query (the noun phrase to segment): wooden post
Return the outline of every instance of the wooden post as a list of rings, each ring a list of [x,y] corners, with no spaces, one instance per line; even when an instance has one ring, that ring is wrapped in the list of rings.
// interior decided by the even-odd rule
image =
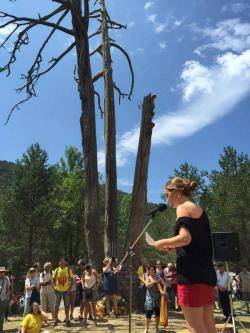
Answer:
[[[126,250],[133,242],[142,231],[145,223],[145,216],[147,204],[147,188],[148,168],[151,145],[152,130],[155,124],[152,121],[154,114],[154,108],[155,106],[154,101],[157,96],[150,94],[144,98],[142,109],[142,115],[140,133],[137,156],[134,178],[133,190],[132,195],[132,201],[129,224],[127,233]],[[136,253],[134,261],[136,263],[140,259],[142,251],[142,239],[137,244],[136,249]]]
[[[72,23],[75,34],[77,57],[77,63],[78,77],[79,81],[78,86],[81,102],[82,111],[80,121],[82,136],[82,142],[84,157],[84,164],[86,176],[85,212],[85,233],[88,256],[93,266],[97,269],[101,269],[104,255],[103,246],[103,230],[100,222],[99,209],[99,187],[98,178],[97,155],[96,130],[95,117],[94,89],[92,79],[89,52],[88,27],[89,21],[89,4],[88,0],[84,0],[84,17],[82,14],[81,0],[71,0],[71,6]]]
[[[105,0],[98,0],[101,8],[101,18],[102,22],[101,26],[102,32],[102,50],[103,66],[104,88],[105,97],[104,102],[104,120],[105,124],[104,128],[105,144],[105,220],[104,247],[105,253],[113,256],[117,256],[117,180],[116,157],[116,126],[115,113],[114,90],[112,63],[108,30],[107,15],[105,4]]]

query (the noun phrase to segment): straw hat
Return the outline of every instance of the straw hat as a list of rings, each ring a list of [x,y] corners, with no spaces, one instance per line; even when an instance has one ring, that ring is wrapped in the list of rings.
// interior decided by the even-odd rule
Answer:
[[[4,267],[0,267],[0,272],[6,272],[6,268]]]

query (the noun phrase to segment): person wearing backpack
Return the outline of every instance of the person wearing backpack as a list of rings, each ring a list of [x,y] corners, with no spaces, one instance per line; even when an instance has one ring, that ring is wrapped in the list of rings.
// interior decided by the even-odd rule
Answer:
[[[44,264],[44,270],[40,275],[40,289],[41,307],[43,312],[47,313],[49,309],[52,315],[52,319],[54,320],[54,307],[55,293],[53,279],[52,266],[51,262],[48,262]]]
[[[55,327],[58,323],[58,315],[61,299],[63,299],[66,318],[66,326],[70,326],[69,313],[70,302],[69,293],[71,286],[73,277],[73,273],[72,272],[69,268],[65,259],[60,259],[59,262],[59,266],[53,273],[53,279],[55,290],[55,300],[54,309],[55,313],[54,320],[54,325]]]
[[[0,332],[2,333],[3,331],[3,326],[6,308],[8,307],[9,294],[10,290],[10,283],[9,278],[5,276],[6,269],[4,268],[6,267],[0,267]]]

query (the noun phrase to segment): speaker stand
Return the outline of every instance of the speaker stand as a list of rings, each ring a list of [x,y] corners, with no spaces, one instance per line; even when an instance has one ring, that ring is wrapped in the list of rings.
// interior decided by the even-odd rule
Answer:
[[[233,333],[237,333],[236,324],[236,320],[238,320],[237,321],[244,330],[245,332],[249,332],[249,331],[238,318],[236,319],[236,315],[235,316],[233,305],[232,290],[230,281],[229,277],[229,273],[228,262],[226,261],[225,263],[228,279],[227,281],[229,293],[230,307],[230,316],[228,317],[226,322],[225,322],[223,327],[221,333],[224,333],[227,326],[230,321],[232,320],[233,329]]]

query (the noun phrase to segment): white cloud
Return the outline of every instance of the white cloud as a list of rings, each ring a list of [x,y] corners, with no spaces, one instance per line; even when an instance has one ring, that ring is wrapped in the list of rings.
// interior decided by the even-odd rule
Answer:
[[[175,26],[179,27],[182,23],[182,21],[180,20],[176,20],[174,23]]]
[[[235,14],[238,14],[244,11],[246,11],[250,8],[249,4],[242,2],[236,2],[227,5],[223,5],[221,11],[224,12],[230,11],[231,12]]]
[[[157,14],[152,14],[147,16],[147,20],[151,23],[155,24],[156,22],[156,20]]]
[[[158,18],[158,14],[153,13],[151,14],[147,14],[147,21],[152,24],[154,29],[155,33],[160,33],[167,30],[168,29],[169,31],[177,28],[181,26],[183,22],[183,21],[179,19],[175,16],[171,14],[165,15],[165,19],[163,20],[159,20]]]
[[[195,27],[192,29],[196,32],[201,34],[210,41],[209,42],[199,47],[195,50],[195,54],[202,55],[203,51],[208,48],[212,48],[217,49],[221,51],[227,51],[229,50],[237,52],[241,52],[250,48],[250,23],[244,23],[238,19],[231,19],[222,21],[217,24],[215,28],[207,27],[209,28],[202,29]]]
[[[162,49],[166,49],[167,46],[166,41],[162,41],[164,42],[159,42],[159,47]]]
[[[12,24],[9,25],[5,27],[0,29],[0,42],[1,44],[14,29],[15,29],[16,25]],[[18,28],[15,33],[16,35],[18,32]],[[5,22],[1,23],[4,24],[4,23]]]
[[[152,146],[172,144],[175,140],[187,137],[197,132],[203,128],[215,122],[220,118],[231,112],[235,105],[238,103],[250,93],[250,49],[239,55],[229,52],[218,57],[216,63],[210,67],[205,67],[197,61],[189,61],[185,63],[181,76],[181,85],[183,92],[183,100],[179,108],[174,112],[163,115],[155,119],[155,126],[153,130]],[[137,151],[139,132],[139,126],[136,126],[134,129],[125,133],[118,139],[117,150],[118,166],[123,166],[127,164],[130,159],[130,154],[135,155]]]
[[[139,47],[138,46],[137,51],[140,53],[144,52],[144,48],[143,47]]]
[[[212,75],[212,73],[210,69],[203,66],[198,62],[196,61],[187,61],[184,66],[184,69],[181,75],[183,91],[183,100],[187,102],[192,98],[192,96],[198,92],[204,92],[208,94],[211,94],[213,90],[214,85],[214,81]]]
[[[144,5],[144,10],[146,11],[150,9],[154,4],[154,2],[150,1],[148,2]]]
[[[129,28],[131,28],[135,26],[135,22],[133,21],[132,21],[128,23],[127,26]]]
[[[132,187],[133,185],[134,184],[130,181],[126,179],[120,178],[118,178],[118,185],[126,187]]]
[[[150,14],[152,15],[148,15],[147,18],[148,22],[150,22],[153,26],[155,33],[160,33],[164,31],[165,31],[165,30],[167,26],[167,22],[159,22],[157,19],[157,14]]]

